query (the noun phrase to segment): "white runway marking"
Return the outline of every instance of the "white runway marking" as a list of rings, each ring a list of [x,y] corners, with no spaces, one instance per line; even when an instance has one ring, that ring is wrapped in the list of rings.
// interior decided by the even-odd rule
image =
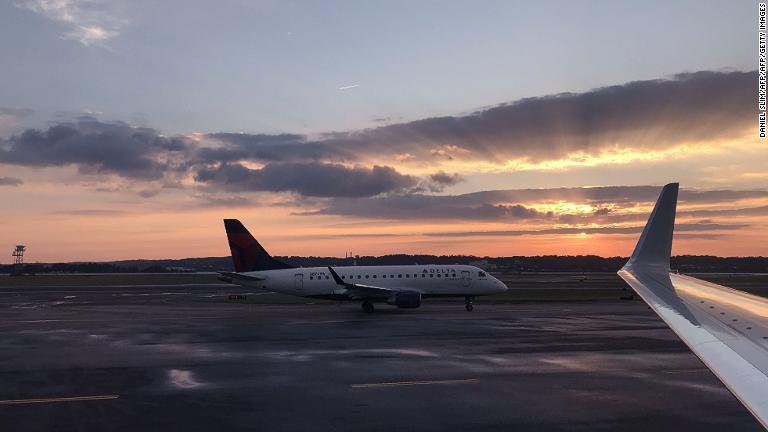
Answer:
[[[372,388],[387,387],[404,386],[427,385],[439,385],[462,384],[474,383],[479,382],[479,379],[458,379],[454,380],[435,380],[413,381],[387,382],[379,383],[355,384],[351,384],[350,387],[355,388]]]
[[[23,399],[0,400],[0,405],[17,405],[28,404],[49,403],[62,402],[85,401],[108,400],[118,399],[120,395],[96,395],[94,396],[81,396],[71,397],[49,398]]]

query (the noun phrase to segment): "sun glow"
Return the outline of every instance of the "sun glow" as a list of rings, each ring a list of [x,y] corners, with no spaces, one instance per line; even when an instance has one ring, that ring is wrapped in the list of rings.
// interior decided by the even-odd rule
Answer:
[[[539,203],[523,204],[525,207],[533,209],[543,213],[566,214],[589,214],[594,212],[598,209],[588,204],[583,204],[564,201],[556,201],[558,202]]]

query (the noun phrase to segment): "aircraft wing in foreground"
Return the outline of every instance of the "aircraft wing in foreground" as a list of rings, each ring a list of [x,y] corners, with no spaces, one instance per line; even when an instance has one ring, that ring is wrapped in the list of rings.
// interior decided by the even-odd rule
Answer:
[[[678,183],[672,183],[664,187],[629,261],[618,273],[666,323],[763,425],[768,429],[768,299],[759,297],[687,276],[670,273],[670,257],[678,191]]]

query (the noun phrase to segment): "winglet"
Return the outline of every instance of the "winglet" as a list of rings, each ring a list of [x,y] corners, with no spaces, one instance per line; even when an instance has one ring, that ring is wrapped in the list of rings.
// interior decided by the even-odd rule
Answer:
[[[350,284],[345,283],[342,279],[335,271],[332,267],[328,266],[329,271],[331,274],[334,280],[338,285],[347,286]]]
[[[651,268],[663,269],[668,272],[671,252],[679,184],[674,182],[664,186],[631,257],[626,266],[637,269],[646,267]]]

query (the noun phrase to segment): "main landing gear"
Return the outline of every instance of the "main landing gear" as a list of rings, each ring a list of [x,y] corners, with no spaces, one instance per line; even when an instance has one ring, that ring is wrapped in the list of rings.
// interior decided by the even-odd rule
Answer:
[[[472,296],[466,296],[465,299],[465,309],[469,312],[473,311],[473,304],[472,304],[474,297]]]
[[[364,301],[361,306],[363,311],[367,313],[371,313],[374,312],[374,304],[368,301]]]

